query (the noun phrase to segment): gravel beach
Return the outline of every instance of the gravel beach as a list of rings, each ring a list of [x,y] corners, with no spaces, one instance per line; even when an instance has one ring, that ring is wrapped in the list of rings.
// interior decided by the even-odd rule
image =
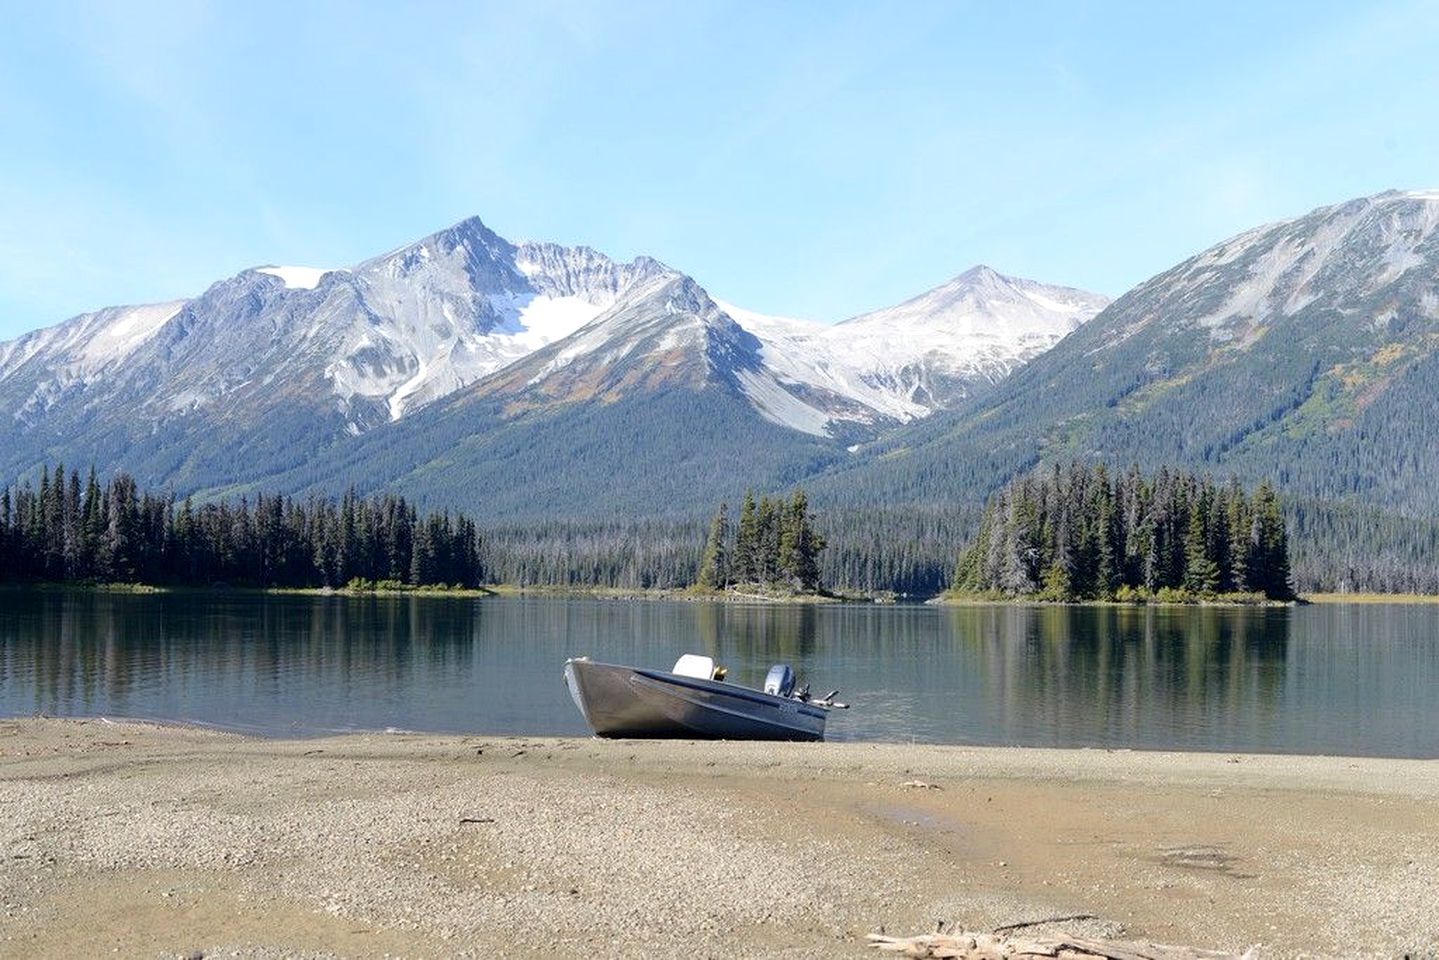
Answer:
[[[388,957],[867,956],[866,932],[929,932],[939,920],[974,930],[1059,915],[1092,914],[1069,929],[1215,948],[1259,947],[1260,957],[1433,955],[1439,930],[1439,761],[857,744],[719,744],[372,734],[305,740],[263,740],[210,731],[98,720],[0,720],[0,957]]]

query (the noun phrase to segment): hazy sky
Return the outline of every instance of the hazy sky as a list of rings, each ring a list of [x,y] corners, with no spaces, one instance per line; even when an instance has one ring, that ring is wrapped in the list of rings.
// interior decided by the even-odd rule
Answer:
[[[0,339],[100,306],[197,294],[211,281],[261,263],[343,266],[477,214],[504,236],[588,244],[620,258],[645,252],[696,276],[714,295],[761,311],[832,320],[903,299],[981,262],[1009,273],[1115,294],[1211,243],[1253,225],[1384,188],[1439,187],[1439,3],[1412,3],[919,3],[763,2],[475,3],[127,3],[6,5],[0,37]]]

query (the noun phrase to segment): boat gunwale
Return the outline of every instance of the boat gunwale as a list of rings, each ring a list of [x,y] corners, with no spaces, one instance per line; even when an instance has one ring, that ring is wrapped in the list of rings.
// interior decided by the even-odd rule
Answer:
[[[634,674],[656,682],[731,696],[766,706],[775,706],[781,703],[794,703],[797,707],[797,712],[814,719],[827,719],[828,711],[809,702],[790,697],[781,697],[722,681],[705,681],[698,678],[690,678],[667,672],[628,667]]]

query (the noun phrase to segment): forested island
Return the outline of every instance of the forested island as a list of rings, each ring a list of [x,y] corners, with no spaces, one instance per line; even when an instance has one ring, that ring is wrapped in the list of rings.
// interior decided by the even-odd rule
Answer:
[[[1275,491],[1265,482],[1250,494],[1234,482],[1220,486],[1207,477],[1162,469],[1151,479],[1135,468],[1113,478],[1104,466],[1079,463],[1034,472],[1012,481],[993,498],[982,517],[976,538],[960,558],[951,595],[1063,601],[1287,601],[1293,599],[1287,531]]]

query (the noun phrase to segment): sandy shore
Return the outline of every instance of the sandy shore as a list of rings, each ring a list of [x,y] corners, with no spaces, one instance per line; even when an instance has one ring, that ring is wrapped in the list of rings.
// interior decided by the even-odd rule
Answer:
[[[710,744],[385,735],[277,741],[139,724],[28,719],[0,721],[0,956],[398,956],[866,956],[866,931],[928,932],[938,919],[973,929],[1061,914],[1094,914],[1072,928],[1217,948],[1260,946],[1261,957],[1431,954],[1439,934],[1439,762],[852,744]]]

